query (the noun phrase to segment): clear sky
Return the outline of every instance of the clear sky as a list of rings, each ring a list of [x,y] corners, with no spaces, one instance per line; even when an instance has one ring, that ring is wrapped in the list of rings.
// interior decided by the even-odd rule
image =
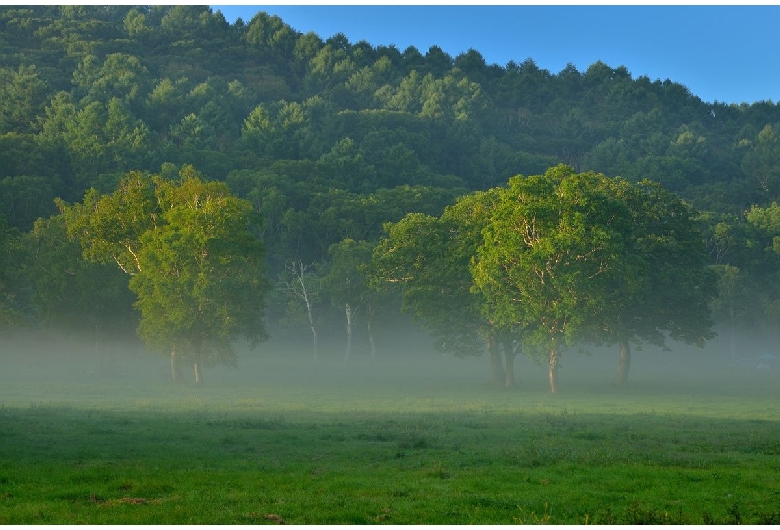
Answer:
[[[437,45],[454,57],[472,47],[481,53],[488,64],[496,63],[503,66],[511,60],[519,63],[530,57],[540,67],[556,74],[571,62],[581,72],[599,59],[612,67],[625,66],[635,79],[643,74],[652,79],[668,79],[686,86],[705,102],[748,103],[765,100],[780,102],[780,6],[768,5],[745,6],[607,5],[536,5],[316,5],[251,6],[211,5],[214,11],[220,10],[231,24],[239,16],[247,23],[261,10],[280,17],[295,30],[305,33],[312,31],[324,39],[343,32],[352,44],[366,39],[372,46],[393,44],[402,51],[411,44],[425,54],[431,45]]]

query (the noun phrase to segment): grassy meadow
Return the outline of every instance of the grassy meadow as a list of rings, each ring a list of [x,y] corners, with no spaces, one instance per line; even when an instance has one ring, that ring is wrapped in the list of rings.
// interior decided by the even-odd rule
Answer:
[[[741,370],[691,353],[674,358],[648,352],[636,353],[628,388],[611,387],[615,359],[608,355],[588,357],[574,353],[564,358],[559,396],[547,393],[543,368],[521,358],[516,362],[518,387],[510,390],[490,384],[486,359],[455,360],[426,353],[372,363],[358,356],[345,368],[335,353],[314,366],[308,358],[274,354],[269,349],[242,357],[239,367],[206,369],[202,386],[166,381],[167,360],[140,352],[75,352],[45,355],[5,342],[0,348],[0,524],[585,524],[780,524],[780,371]]]

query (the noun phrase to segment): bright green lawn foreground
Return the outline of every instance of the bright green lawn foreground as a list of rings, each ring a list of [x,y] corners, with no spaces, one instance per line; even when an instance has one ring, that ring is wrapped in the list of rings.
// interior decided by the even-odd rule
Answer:
[[[517,523],[600,524],[675,523],[780,523],[780,394],[777,377],[723,382],[717,388],[669,386],[639,379],[632,387],[618,391],[606,385],[564,383],[562,395],[548,396],[543,380],[510,391],[485,384],[477,375],[467,379],[427,378],[412,369],[405,387],[378,379],[373,368],[342,375],[336,365],[280,376],[270,367],[256,381],[208,382],[204,387],[122,379],[112,383],[3,381],[0,396],[0,524],[259,524],[284,522],[290,524],[420,524]]]

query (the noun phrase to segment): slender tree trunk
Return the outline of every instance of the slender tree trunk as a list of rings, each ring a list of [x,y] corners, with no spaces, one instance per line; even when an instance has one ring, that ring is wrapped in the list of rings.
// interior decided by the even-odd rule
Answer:
[[[516,383],[515,378],[513,365],[516,355],[514,352],[510,354],[505,354],[505,363],[506,381],[505,386],[509,388],[514,387]]]
[[[498,349],[498,342],[492,335],[487,341],[487,349],[489,361],[491,365],[491,370],[492,382],[497,383],[505,383],[505,372],[502,364],[500,351]]]
[[[556,347],[552,347],[549,352],[549,359],[548,376],[550,387],[551,393],[557,394],[558,390],[558,373],[559,353]]]
[[[314,363],[316,364],[318,360],[318,337],[316,328],[312,325],[311,328],[312,333],[313,337],[313,353]]]
[[[344,363],[346,363],[351,356],[352,350],[352,320],[353,316],[351,307],[348,302],[345,306],[346,332],[347,336],[346,350],[345,352]]]
[[[617,386],[622,386],[626,384],[630,368],[631,358],[630,346],[628,341],[622,338],[619,343],[619,356],[617,372],[615,376],[614,384]]]
[[[172,347],[170,357],[170,362],[171,378],[174,383],[178,383],[177,363],[176,350],[175,343]]]
[[[318,335],[313,316],[313,302],[312,298],[316,293],[310,293],[306,278],[306,271],[308,267],[303,264],[301,260],[297,262],[289,262],[286,265],[286,270],[294,276],[293,282],[289,283],[285,282],[288,290],[296,296],[304,301],[306,307],[308,320],[313,338],[313,350],[314,362],[316,365],[318,358]],[[300,285],[300,290],[296,285]]]
[[[514,367],[513,365],[516,353],[513,347],[513,342],[511,338],[505,337],[502,342],[505,359],[505,386],[510,388],[515,386],[515,380]]]
[[[301,262],[301,273],[299,279],[302,289],[303,296],[307,310],[307,314],[313,338],[313,348],[314,362],[316,365],[318,358],[318,337],[316,328],[313,317],[313,313],[312,302],[310,298],[304,282],[304,270]]]
[[[202,381],[200,366],[200,361],[202,346],[199,339],[194,346],[194,362],[193,362],[195,382],[196,385],[201,385]]]

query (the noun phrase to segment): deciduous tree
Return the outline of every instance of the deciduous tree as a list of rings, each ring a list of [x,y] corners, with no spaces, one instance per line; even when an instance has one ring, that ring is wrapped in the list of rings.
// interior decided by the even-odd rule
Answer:
[[[556,393],[559,348],[579,341],[620,344],[620,356],[616,384],[625,384],[630,363],[629,340],[663,345],[667,335],[676,340],[699,344],[712,337],[709,305],[715,295],[715,276],[707,266],[703,240],[689,207],[655,183],[645,181],[635,185],[623,179],[610,179],[598,173],[576,173],[568,166],[556,166],[543,175],[511,178],[508,187],[500,191],[500,199],[483,233],[484,240],[472,265],[475,282],[486,297],[488,312],[497,323],[520,326],[527,341],[548,351],[550,389]]]
[[[317,322],[315,315],[315,306],[319,302],[322,281],[319,275],[319,265],[315,263],[306,265],[300,260],[290,260],[285,265],[285,272],[282,277],[281,282],[283,291],[293,303],[303,303],[306,312],[306,316],[312,336],[313,344],[313,362],[317,364],[319,353],[319,348]]]
[[[472,267],[475,283],[485,297],[488,317],[498,325],[520,327],[526,344],[548,351],[549,388],[554,393],[558,391],[558,366],[561,347],[574,343],[589,331],[588,326],[601,322],[627,266],[625,241],[630,229],[630,212],[624,203],[614,198],[603,186],[604,177],[594,174],[575,174],[571,168],[559,166],[542,175],[527,177],[517,176],[510,179],[508,187],[500,190],[496,206],[483,233],[484,240],[478,249]]]
[[[263,259],[265,249],[253,233],[259,220],[250,203],[233,196],[223,182],[205,182],[191,167],[184,167],[178,183],[137,173],[130,173],[112,195],[101,196],[94,190],[87,192],[83,203],[70,206],[60,202],[70,233],[81,240],[85,257],[102,262],[113,260],[125,272],[131,275],[130,288],[138,296],[135,305],[142,314],[138,332],[150,347],[171,354],[172,377],[176,378],[176,358],[184,358],[193,364],[196,384],[201,382],[201,366],[205,363],[236,361],[231,343],[240,336],[254,343],[265,338],[264,317],[264,300],[267,289]]]
[[[622,179],[616,178],[605,181],[614,192],[614,196],[626,203],[631,213],[631,230],[626,242],[626,271],[617,286],[618,296],[614,297],[601,329],[609,341],[617,341],[621,350],[615,382],[619,386],[626,383],[631,360],[629,342],[645,342],[663,347],[667,336],[674,340],[702,346],[706,340],[713,337],[710,305],[717,293],[717,277],[709,266],[703,238],[695,218],[695,213],[688,205],[656,183],[647,180],[634,184]]]
[[[348,238],[329,247],[330,262],[324,281],[331,303],[336,307],[344,310],[346,335],[346,346],[344,360],[345,364],[352,355],[353,335],[353,323],[356,316],[362,309],[368,320],[371,316],[371,292],[367,277],[372,251],[371,245],[365,241],[357,241]],[[370,322],[368,327],[370,331]]]

